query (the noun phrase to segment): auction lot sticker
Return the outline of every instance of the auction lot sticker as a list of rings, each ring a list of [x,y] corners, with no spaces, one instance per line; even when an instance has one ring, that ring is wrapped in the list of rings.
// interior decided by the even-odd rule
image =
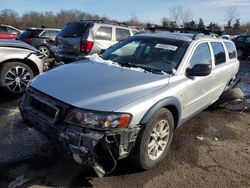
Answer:
[[[176,51],[178,47],[176,46],[165,44],[158,44],[154,47],[157,48],[163,49],[167,50]]]

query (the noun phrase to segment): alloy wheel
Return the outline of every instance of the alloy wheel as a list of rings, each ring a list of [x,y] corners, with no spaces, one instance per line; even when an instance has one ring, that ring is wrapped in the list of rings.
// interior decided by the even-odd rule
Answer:
[[[46,47],[42,47],[44,46],[40,47],[39,46],[39,51],[43,54],[44,54],[45,57],[48,57],[50,52],[49,53],[49,49]]]
[[[7,72],[4,79],[6,87],[10,90],[14,92],[15,93],[20,93],[24,91],[27,87],[28,83],[32,78],[31,73],[24,67],[18,66],[14,66],[16,67],[11,67]]]
[[[156,160],[160,158],[160,157],[164,152],[168,143],[170,127],[167,120],[162,120],[158,122],[154,128],[150,136],[150,140],[148,144],[148,155],[151,160]]]

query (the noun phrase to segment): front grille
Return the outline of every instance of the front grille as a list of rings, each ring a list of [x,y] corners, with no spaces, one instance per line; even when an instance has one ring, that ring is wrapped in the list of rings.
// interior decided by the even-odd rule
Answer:
[[[41,118],[45,119],[52,123],[53,124],[58,123],[64,120],[66,113],[70,108],[73,108],[71,106],[60,101],[38,90],[31,87],[29,87],[27,94],[27,107],[35,114]]]
[[[54,119],[58,110],[57,109],[52,107],[53,106],[49,106],[49,105],[38,100],[33,97],[31,97],[31,99],[30,103],[33,108],[39,112],[48,116],[53,119]]]

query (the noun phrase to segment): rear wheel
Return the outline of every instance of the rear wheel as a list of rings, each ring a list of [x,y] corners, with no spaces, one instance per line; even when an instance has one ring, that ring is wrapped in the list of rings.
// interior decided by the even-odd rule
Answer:
[[[145,169],[149,169],[157,165],[163,160],[166,155],[171,143],[173,137],[174,123],[173,117],[170,111],[166,109],[162,108],[153,115],[147,124],[143,127],[138,136],[134,150],[131,154],[131,158],[136,165],[140,168]]]
[[[45,46],[39,46],[38,49],[42,54],[45,54],[43,55],[47,58],[49,58],[51,53],[50,52],[49,48]]]
[[[21,94],[26,90],[28,83],[34,76],[34,74],[30,67],[23,63],[17,62],[9,62],[11,63],[6,63],[1,66],[0,73],[0,87],[1,87],[6,91],[11,94]]]

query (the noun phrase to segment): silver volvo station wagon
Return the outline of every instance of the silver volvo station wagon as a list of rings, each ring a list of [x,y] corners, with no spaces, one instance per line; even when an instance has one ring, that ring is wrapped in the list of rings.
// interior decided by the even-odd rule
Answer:
[[[118,160],[128,157],[139,167],[143,169],[149,169],[160,163],[166,155],[169,149],[175,129],[192,117],[217,101],[222,94],[226,91],[235,80],[239,67],[236,51],[234,44],[228,40],[211,38],[200,34],[160,33],[144,33],[129,38],[119,42],[99,55],[95,54],[88,59],[65,65],[54,69],[33,79],[20,103],[20,109],[25,123],[36,128],[57,143],[57,147],[69,155],[78,163],[91,166],[100,177],[114,170]]]

